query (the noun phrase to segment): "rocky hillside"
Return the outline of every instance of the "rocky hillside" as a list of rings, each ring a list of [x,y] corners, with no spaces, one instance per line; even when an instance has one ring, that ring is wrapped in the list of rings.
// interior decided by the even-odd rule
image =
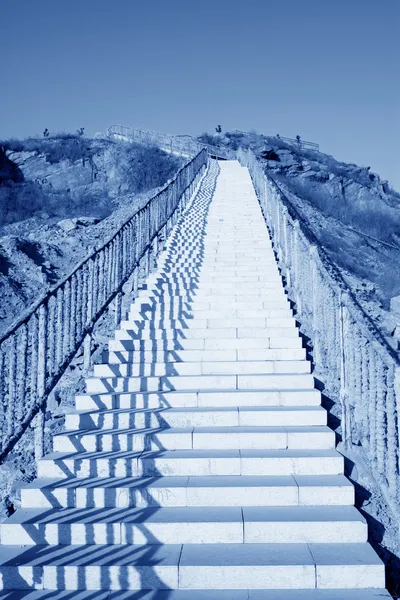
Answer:
[[[179,158],[169,155],[157,148],[103,139],[89,139],[81,136],[61,135],[42,139],[10,140],[0,142],[0,293],[2,300],[0,307],[0,331],[2,331],[49,287],[66,275],[94,247],[100,244],[152,194],[175,174],[182,162]]]
[[[368,167],[362,167],[337,161],[333,157],[318,151],[307,150],[296,144],[285,143],[280,138],[236,131],[222,135],[212,136],[205,134],[199,138],[205,142],[236,149],[241,146],[250,148],[255,152],[265,169],[308,223],[320,243],[341,271],[365,308],[378,324],[394,347],[398,347],[400,342],[400,273],[400,195]]]

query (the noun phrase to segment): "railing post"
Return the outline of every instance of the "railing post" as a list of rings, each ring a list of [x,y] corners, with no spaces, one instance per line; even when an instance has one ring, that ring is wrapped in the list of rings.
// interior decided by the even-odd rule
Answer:
[[[348,322],[349,318],[348,309],[346,305],[347,294],[341,291],[339,298],[339,312],[340,334],[340,382],[339,397],[341,406],[342,420],[341,418],[342,430],[342,437],[345,447],[349,447],[349,441],[351,436],[350,423],[350,419],[348,401],[347,363],[346,341],[348,336]]]
[[[115,300],[115,323],[116,327],[120,325],[122,314],[122,304],[123,294],[120,290],[116,295]]]
[[[39,402],[44,397],[46,386],[46,357],[47,353],[46,340],[47,318],[47,306],[44,304],[40,306],[39,313],[38,340],[38,349],[37,358],[38,362],[37,379],[37,392],[40,408],[34,420],[34,448],[36,461],[40,460],[43,456],[44,452],[44,437],[45,415],[45,409],[44,402]]]
[[[83,349],[83,370],[85,375],[87,375],[90,369],[91,359],[91,351],[92,337],[91,332],[86,334],[84,338]]]

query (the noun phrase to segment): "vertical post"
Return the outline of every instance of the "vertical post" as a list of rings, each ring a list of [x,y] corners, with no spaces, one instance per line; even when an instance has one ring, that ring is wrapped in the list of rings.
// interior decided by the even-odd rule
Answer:
[[[89,332],[85,335],[84,339],[83,348],[83,370],[85,375],[87,375],[89,371],[90,367],[91,357],[91,348],[92,336],[91,332]]]
[[[46,356],[47,352],[46,341],[47,317],[47,306],[44,304],[40,306],[39,313],[38,336],[38,359],[37,382],[37,396],[40,407],[39,411],[34,420],[34,443],[35,457],[36,461],[40,460],[43,456],[44,452],[44,438],[45,408],[43,400],[46,387]]]
[[[120,323],[121,321],[122,311],[122,301],[123,295],[121,291],[119,291],[116,296],[115,299],[115,324],[116,328]]]
[[[389,492],[393,500],[397,501],[398,482],[399,470],[399,455],[400,451],[399,442],[399,432],[397,428],[398,405],[396,395],[396,379],[399,369],[393,363],[388,370],[386,400],[387,444],[387,457],[386,466],[387,464],[386,477],[389,488]]]
[[[311,246],[309,250],[309,255],[312,279],[309,283],[311,290],[312,297],[311,298],[311,317],[312,333],[314,352],[314,359],[317,370],[321,365],[321,349],[320,338],[322,325],[319,321],[320,312],[319,297],[319,291],[318,287],[319,283],[318,279],[318,266],[317,262],[318,258],[318,251],[315,246]]]
[[[88,266],[87,298],[86,315],[86,323],[85,325],[87,332],[84,338],[83,350],[84,354],[83,361],[83,365],[84,373],[87,374],[90,368],[92,335],[91,327],[93,315],[95,311],[93,300],[94,275],[95,264],[94,259],[90,258]]]
[[[17,393],[17,354],[18,350],[17,345],[17,340],[15,335],[10,337],[9,346],[9,361],[8,384],[8,391],[7,422],[7,434],[10,438],[14,432],[15,424],[16,403]]]
[[[347,360],[346,343],[348,332],[348,310],[345,303],[346,299],[346,295],[341,291],[339,298],[339,311],[340,333],[340,385],[339,396],[341,405],[342,419],[342,436],[345,447],[348,447],[350,434],[349,427],[348,402],[347,371]]]

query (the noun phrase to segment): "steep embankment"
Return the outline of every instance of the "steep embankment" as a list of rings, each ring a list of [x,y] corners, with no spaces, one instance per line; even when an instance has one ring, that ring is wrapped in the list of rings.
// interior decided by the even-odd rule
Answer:
[[[46,290],[62,278],[94,247],[100,244],[152,194],[172,177],[181,164],[181,159],[167,154],[157,148],[103,139],[90,139],[77,136],[64,135],[45,139],[11,140],[0,143],[0,293],[2,300],[0,308],[0,332],[5,330],[7,326]]]
[[[232,131],[222,136],[202,136],[202,140],[236,149],[240,146],[249,147],[255,152],[269,176],[273,178],[300,214],[308,223],[313,232],[334,263],[338,266],[363,305],[395,347],[400,342],[399,317],[394,310],[396,303],[392,298],[400,295],[400,195],[368,168],[336,161],[333,157],[320,152],[307,150],[284,142],[278,138]]]

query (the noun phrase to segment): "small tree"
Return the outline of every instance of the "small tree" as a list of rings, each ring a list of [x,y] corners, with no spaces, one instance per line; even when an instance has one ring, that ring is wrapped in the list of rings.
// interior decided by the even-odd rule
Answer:
[[[296,135],[296,140],[298,145],[301,146],[301,139],[299,135]]]
[[[216,126],[215,130],[218,134],[222,133],[222,129],[221,125],[217,125],[217,128]]]
[[[84,127],[80,127],[76,132],[77,135],[81,137],[84,135]]]
[[[280,135],[278,134],[276,134],[276,136],[279,140],[280,139]]]
[[[49,132],[48,128],[45,128],[44,133],[43,131],[43,135],[45,138],[49,137]]]

